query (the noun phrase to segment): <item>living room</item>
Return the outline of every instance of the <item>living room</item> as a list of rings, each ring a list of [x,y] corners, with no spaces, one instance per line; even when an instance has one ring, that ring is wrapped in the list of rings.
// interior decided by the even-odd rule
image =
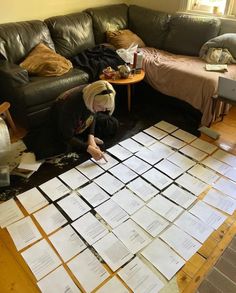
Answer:
[[[89,273],[86,272],[88,279],[81,277],[82,272],[77,272],[72,260],[67,265],[63,257],[51,243],[54,235],[44,230],[37,222],[33,214],[29,216],[32,218],[43,237],[46,241],[57,254],[63,264],[61,267],[67,271],[62,273],[66,283],[72,292],[96,292],[124,292],[158,292],[159,288],[163,292],[168,292],[169,289],[172,292],[193,292],[197,291],[199,287],[199,292],[217,292],[218,287],[224,292],[230,292],[231,288],[235,289],[235,278],[230,276],[235,272],[235,268],[229,258],[224,262],[224,270],[219,266],[215,269],[214,265],[217,262],[224,250],[230,249],[230,253],[235,253],[230,255],[232,260],[236,254],[235,244],[230,244],[236,232],[235,223],[235,212],[228,213],[217,207],[216,212],[221,211],[220,216],[228,216],[224,223],[216,229],[212,234],[203,244],[197,253],[194,254],[172,278],[168,279],[169,273],[158,269],[158,265],[155,265],[154,261],[149,259],[145,253],[142,254],[142,250],[136,254],[148,270],[154,271],[155,278],[158,277],[163,285],[156,286],[154,291],[141,289],[132,289],[139,288],[134,285],[138,286],[138,273],[135,277],[134,284],[128,280],[121,271],[124,267],[124,263],[117,269],[112,270],[110,263],[104,265],[106,269],[105,272],[106,278],[100,280],[99,286],[90,287]],[[145,8],[145,14],[151,10],[159,11],[164,13],[173,14],[177,12],[185,12],[213,17],[222,19],[223,14],[227,16],[224,20],[226,33],[234,33],[236,30],[231,30],[232,26],[234,28],[234,15],[236,11],[236,4],[232,5],[234,1],[183,1],[179,0],[143,1],[139,0],[135,1],[91,1],[81,2],[64,0],[47,3],[43,0],[39,2],[37,1],[14,1],[2,3],[0,14],[1,24],[22,21],[31,21],[32,19],[41,20],[49,19],[55,16],[61,16],[73,13],[81,12],[89,8],[95,8],[107,5],[118,5],[124,3],[133,7],[130,15],[134,15],[139,13],[139,8],[135,5]],[[184,140],[189,138],[193,134],[181,132],[181,127],[184,131],[189,129],[187,124],[191,121],[186,113],[186,109],[172,104],[172,102],[167,106],[163,104],[163,101],[157,106],[161,108],[155,112],[155,109],[151,106],[145,108],[141,99],[144,95],[146,100],[148,95],[154,93],[155,97],[151,97],[155,103],[156,93],[155,88],[147,88],[141,84],[146,82],[146,80],[140,84],[137,84],[132,90],[135,95],[132,99],[132,107],[130,113],[127,109],[127,104],[126,97],[117,107],[117,115],[124,111],[121,115],[122,129],[122,135],[113,141],[117,144],[130,137],[124,135],[126,129],[128,131],[133,127],[131,132],[129,132],[130,136],[135,136],[134,131],[144,134],[148,133],[153,136],[153,129],[160,134],[160,131],[168,131],[162,124],[158,124],[159,121],[166,120],[170,123],[176,124],[183,136],[179,136]],[[5,228],[0,230],[1,245],[2,251],[0,259],[2,264],[0,270],[2,274],[0,285],[2,292],[39,292],[38,286],[41,288],[41,292],[55,292],[49,285],[50,282],[55,282],[56,287],[59,279],[56,280],[56,274],[53,280],[53,274],[42,274],[43,278],[39,277],[32,268],[33,264],[30,260],[33,256],[29,254],[28,259],[25,247],[23,253],[15,249],[16,242],[11,239],[8,232],[11,231]],[[236,118],[235,120],[236,108],[233,106],[223,117],[223,122],[219,116],[217,120],[212,123],[210,129],[213,131],[205,132],[209,135],[203,134],[198,137],[204,141],[209,142],[209,146],[216,146],[218,152],[223,151],[227,159],[234,161],[234,155],[236,155],[235,136]],[[127,96],[126,88],[122,89],[118,88],[117,93],[117,100],[123,95]],[[38,187],[35,183],[30,183],[31,177],[24,182],[25,186]],[[55,176],[59,176],[64,172],[70,169],[68,165],[64,168],[62,167]],[[98,252],[97,257],[106,261],[106,257],[101,256],[102,249],[97,246]],[[145,115],[149,116],[146,122],[153,124],[139,124]],[[21,208],[25,216],[28,214],[18,201],[17,203]],[[76,224],[72,227],[77,231],[76,236],[81,235],[82,232],[76,229]],[[233,162],[233,166],[229,164],[232,170],[230,174],[234,174],[235,170],[235,166]],[[150,177],[142,177],[154,186],[154,182],[150,182]],[[105,284],[114,279],[117,280],[112,283],[105,288]],[[206,192],[197,197],[201,201],[206,194]],[[41,172],[37,172],[32,176],[41,177]],[[88,241],[85,241],[90,248],[92,247],[91,251],[94,253],[93,245],[90,246]],[[231,179],[232,184],[235,184],[233,177],[221,177]],[[143,109],[143,115],[140,115],[140,119],[137,117],[140,113],[140,109]],[[144,153],[140,153],[139,159],[143,159]],[[71,285],[71,281],[65,276],[69,276],[75,285]],[[151,208],[151,205],[146,204],[145,209]],[[233,203],[234,191],[230,198]],[[180,152],[172,145],[172,148],[178,153]],[[138,261],[136,265],[143,269]],[[218,285],[218,280],[222,280],[222,284]],[[221,174],[217,170],[213,168],[214,172]],[[47,193],[43,192],[46,196],[46,199],[49,199]],[[39,185],[43,184],[38,177]],[[163,244],[164,235],[162,240],[157,240]],[[229,69],[236,65],[228,65]],[[57,201],[56,206],[60,206],[59,201]],[[152,15],[154,20],[156,16],[155,13]],[[210,165],[206,165],[212,172]],[[45,168],[44,176],[48,172]],[[86,262],[90,258],[87,254]],[[37,265],[41,265],[39,258]],[[135,217],[132,215],[132,224]],[[224,271],[228,269],[231,274]],[[137,105],[140,98],[141,104]],[[43,223],[43,218],[38,222]],[[52,270],[53,270],[59,265],[55,265]],[[203,280],[204,285],[199,285]],[[165,197],[164,187],[162,191]],[[130,263],[138,259],[134,258]],[[97,269],[103,270],[97,265]],[[187,158],[191,157],[188,152]],[[132,26],[135,28],[134,20]],[[171,95],[167,93],[168,99]],[[111,149],[109,154],[113,155]],[[5,188],[10,190],[11,186]],[[93,278],[99,277],[95,274]],[[226,280],[223,286],[223,279]],[[107,277],[107,272],[109,272],[109,277]],[[227,287],[227,291],[222,290]],[[154,124],[158,126],[153,128]],[[69,223],[72,223],[69,217]],[[66,291],[57,291],[61,293]],[[92,10],[91,15],[95,12]],[[137,109],[139,112],[134,113]],[[60,180],[64,177],[61,175]],[[100,218],[101,222],[105,221]],[[153,32],[151,26],[150,31]],[[135,99],[137,94],[137,102]],[[11,106],[9,110],[11,114]],[[175,114],[179,111],[179,115]],[[157,113],[155,117],[153,113]],[[124,223],[131,221],[130,219]],[[213,269],[213,273],[209,272]],[[209,274],[209,278],[205,277]],[[122,177],[121,174],[117,177]],[[193,207],[193,204],[188,207]],[[144,247],[143,251],[147,250]],[[27,247],[34,247],[32,245]],[[62,289],[67,290],[66,287]],[[147,75],[148,71],[145,70]],[[174,136],[168,135],[173,138]],[[209,2],[215,2],[214,4]],[[169,111],[169,113],[163,113]],[[134,121],[130,121],[134,118]],[[23,254],[25,255],[23,260]],[[128,272],[131,274],[131,270]],[[195,130],[197,131],[197,126]],[[191,158],[196,160],[196,158]],[[59,285],[60,290],[62,290]],[[63,227],[64,230],[64,222]]]

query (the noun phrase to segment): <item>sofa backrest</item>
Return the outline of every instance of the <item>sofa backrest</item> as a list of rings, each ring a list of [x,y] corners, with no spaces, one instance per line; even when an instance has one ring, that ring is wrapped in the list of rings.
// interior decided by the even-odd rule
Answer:
[[[125,4],[119,4],[115,5],[109,5],[95,8],[91,8],[84,10],[92,17],[93,23],[93,28],[95,39],[96,44],[100,44],[106,42],[106,31],[111,30],[111,31],[128,28],[128,6]]]
[[[199,16],[188,15],[180,14],[175,14],[171,16],[169,24],[169,30],[164,43],[163,49],[170,52],[178,54],[189,55],[194,56],[198,56],[200,49],[204,43],[210,39],[215,37],[219,34],[221,22],[220,19],[211,17]]]
[[[5,59],[12,63],[20,63],[36,45],[42,42],[49,46],[50,48],[54,50],[54,45],[50,35],[50,33],[46,25],[42,21],[38,20],[34,20],[30,21],[16,22],[12,23],[0,24],[0,53],[1,59]]]
[[[76,13],[58,16],[48,18],[45,21],[49,29],[55,46],[56,52],[67,58],[69,58],[76,55],[85,49],[92,47],[95,45],[92,23],[92,19],[87,13],[83,12],[78,12],[80,13]]]
[[[154,47],[160,49],[163,47],[163,43],[166,37],[168,30],[168,23],[171,16],[167,13],[158,11],[142,7],[135,5],[129,5],[129,29],[138,35],[144,42],[148,47]]]

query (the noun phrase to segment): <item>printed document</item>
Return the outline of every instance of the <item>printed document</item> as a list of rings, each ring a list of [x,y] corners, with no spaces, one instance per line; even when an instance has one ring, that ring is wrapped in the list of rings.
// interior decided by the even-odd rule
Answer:
[[[52,201],[54,201],[69,193],[70,191],[71,190],[56,177],[54,177],[54,178],[38,186]]]
[[[198,164],[194,166],[189,170],[188,169],[188,173],[196,177],[206,183],[210,184],[210,185],[215,182],[215,181],[219,179],[220,176],[214,171],[207,168],[199,164]]]
[[[149,146],[157,141],[155,140],[157,139],[155,139],[149,135],[143,132],[140,132],[138,133],[133,136],[132,135],[132,139],[136,140],[136,141],[145,146]]]
[[[150,166],[147,162],[145,162],[139,158],[135,156],[133,156],[123,162],[123,164],[127,166],[129,168],[134,171],[138,174],[140,175],[145,172],[151,168],[151,164]]]
[[[3,228],[23,218],[24,216],[24,215],[16,203],[14,199],[10,199],[0,204],[0,224],[1,228]]]
[[[72,225],[79,234],[91,245],[92,245],[97,241],[106,235],[109,231],[95,216],[90,213],[88,213],[83,216],[74,222],[73,221]]]
[[[147,148],[153,151],[158,153],[160,158],[166,158],[175,152],[172,148],[168,146],[161,142],[157,141],[155,141],[157,142]]]
[[[236,183],[231,181],[227,179],[222,177],[216,182],[215,183],[213,187],[218,190],[227,195],[231,197],[235,200],[236,200]]]
[[[198,196],[203,192],[209,187],[208,184],[207,184],[200,180],[192,176],[187,173],[182,174],[180,177],[176,179],[176,183],[180,185],[195,195]]]
[[[176,165],[178,166],[185,171],[187,170],[196,164],[196,162],[177,152],[175,152],[175,153],[169,156],[168,159],[170,161]]]
[[[183,141],[170,135],[169,135],[165,137],[160,141],[163,143],[175,149],[179,149],[186,145],[187,144]]]
[[[80,171],[80,172],[91,180],[92,179],[102,174],[105,171],[97,164],[95,164],[92,160],[88,160],[84,162],[77,166],[76,165],[76,169]]]
[[[192,142],[191,145],[209,154],[211,154],[216,150],[217,150],[218,147],[215,145],[198,138]]]
[[[124,183],[126,184],[127,183],[132,180],[138,176],[138,174],[133,171],[125,165],[121,163],[113,167],[109,170],[112,174]]]
[[[114,234],[110,232],[110,233],[95,243],[93,246],[95,249],[113,271],[115,271],[123,265],[133,257],[133,255],[125,246]]]
[[[29,190],[18,195],[17,196],[18,199],[23,206],[29,214],[30,214],[36,211],[45,206],[49,203],[47,200],[37,188],[33,188]]]
[[[121,282],[116,276],[114,276],[99,289],[95,292],[98,293],[112,293],[110,292],[117,293],[130,293],[130,292]]]
[[[159,193],[159,191],[149,183],[140,177],[139,177],[127,184],[127,187],[137,195],[144,201],[146,202],[153,197]]]
[[[202,161],[202,165],[203,164],[213,170],[221,174],[222,175],[224,175],[230,168],[231,167],[227,164],[216,159],[211,156],[209,157],[208,157]]]
[[[168,133],[153,126],[150,127],[144,130],[143,131],[147,134],[153,137],[158,140],[159,140],[168,135]]]
[[[174,125],[163,120],[159,122],[154,125],[154,126],[163,130],[169,133],[171,133],[179,128]]]
[[[236,168],[236,156],[225,151],[220,149],[219,149],[213,154],[212,155],[214,158],[219,160],[235,168]]]
[[[150,148],[143,147],[141,150],[136,153],[136,156],[145,161],[151,165],[153,165],[162,159],[163,157],[162,153],[160,153],[154,150],[148,149]]]
[[[124,183],[122,182],[112,175],[108,173],[106,173],[94,179],[94,182],[97,184],[107,192],[110,194],[113,194],[119,190],[124,186]]]
[[[236,169],[235,168],[231,168],[223,175],[230,179],[234,181],[235,183],[236,181]]]
[[[59,178],[63,181],[73,190],[74,190],[83,185],[89,181],[84,175],[77,170],[78,169],[73,168],[65,172],[60,175],[59,174]]]
[[[143,177],[153,185],[159,189],[160,190],[164,189],[165,188],[173,182],[173,180],[156,169],[154,167],[143,174],[142,177]]]
[[[106,150],[108,151],[108,152],[114,156],[122,161],[132,156],[132,152],[130,151],[118,144],[116,144],[116,145]]]
[[[92,291],[97,287],[105,280],[109,277],[109,273],[107,271],[95,256],[89,249],[87,249],[74,258],[67,264],[74,276],[75,276],[86,292],[90,292]]]
[[[141,254],[153,265],[169,280],[176,274],[185,263],[185,261],[179,256],[166,244],[162,241],[157,238],[143,250]]]
[[[181,129],[179,129],[177,130],[171,134],[173,136],[180,139],[181,140],[187,143],[190,143],[197,138],[196,136],[189,133]]]
[[[159,169],[161,171],[173,179],[175,179],[181,175],[181,174],[185,172],[185,170],[184,170],[175,164],[170,161],[169,162],[166,158],[155,165],[155,168]]]
[[[66,226],[50,236],[49,239],[63,260],[65,262],[66,262],[77,254],[86,249],[86,245],[85,244],[74,230],[70,225]]]
[[[201,161],[208,156],[208,154],[190,145],[187,145],[183,147],[180,151],[180,152],[197,161]]]
[[[118,274],[127,285],[131,288],[133,292],[138,293],[148,292],[149,293],[156,293],[160,291],[160,289],[164,287],[164,285],[160,279],[149,269],[147,265],[146,265],[137,257],[136,257],[118,272]]]
[[[30,217],[28,216],[6,227],[11,237],[12,238],[17,250],[18,251],[33,243],[38,240],[42,238],[42,236],[38,230],[36,226]]]
[[[38,281],[60,265],[61,263],[60,259],[45,239],[43,239],[21,253],[22,256],[29,267],[36,278]]]
[[[140,144],[134,140],[130,138],[124,140],[120,142],[119,141],[119,145],[120,145],[128,150],[133,153],[135,153],[141,149],[144,146]]]

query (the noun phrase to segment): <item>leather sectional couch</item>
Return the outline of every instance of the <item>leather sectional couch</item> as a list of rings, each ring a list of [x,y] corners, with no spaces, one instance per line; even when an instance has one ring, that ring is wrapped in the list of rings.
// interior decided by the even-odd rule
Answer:
[[[106,31],[128,28],[142,38],[146,46],[178,54],[183,54],[191,56],[197,56],[202,45],[210,39],[220,34],[236,30],[227,24],[222,24],[220,20],[215,18],[176,14],[172,15],[134,5],[119,4],[95,8],[90,8],[85,11],[66,15],[51,17],[43,21],[37,20],[0,24],[0,96],[4,101],[8,101],[12,104],[11,112],[22,125],[28,129],[39,126],[45,118],[49,108],[58,95],[68,89],[88,82],[89,78],[87,73],[80,69],[75,67],[65,74],[59,77],[46,77],[30,76],[26,70],[22,69],[19,65],[29,53],[38,43],[42,42],[66,58],[71,58],[86,49],[91,48],[106,41]]]

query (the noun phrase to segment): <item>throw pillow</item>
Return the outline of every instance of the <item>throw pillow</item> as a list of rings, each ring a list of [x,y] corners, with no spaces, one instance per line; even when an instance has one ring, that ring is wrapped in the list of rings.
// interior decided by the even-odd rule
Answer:
[[[39,43],[38,45],[33,48],[33,49],[26,58],[20,65],[23,68],[27,70],[29,74],[33,75],[42,76],[60,76],[64,74],[70,70],[73,67],[71,62],[62,56],[58,54],[44,44],[43,43]]]
[[[138,45],[138,47],[145,47],[145,45],[143,41],[142,41],[140,37],[131,31],[127,29],[123,29],[125,30],[109,31],[107,31],[106,34],[107,39],[108,43],[112,44],[116,49],[124,48],[127,49],[131,44]]]

